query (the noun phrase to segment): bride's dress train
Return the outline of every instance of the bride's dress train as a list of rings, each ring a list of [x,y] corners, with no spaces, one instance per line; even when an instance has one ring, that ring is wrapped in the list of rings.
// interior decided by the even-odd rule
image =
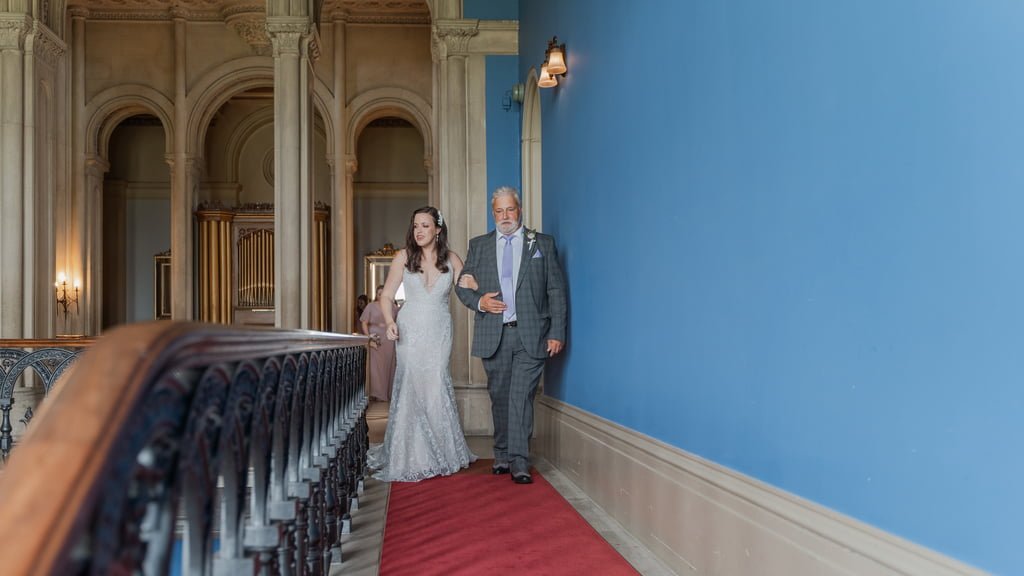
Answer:
[[[449,295],[452,287],[451,270],[440,275],[433,287],[424,286],[424,274],[412,273],[406,269],[403,273],[406,300],[398,317],[399,339],[396,347],[397,365],[384,443],[370,448],[368,463],[375,471],[373,478],[385,481],[416,481],[435,476],[452,474],[476,460],[467,445],[462,431],[449,370],[449,364],[452,346],[452,322],[449,306]]]

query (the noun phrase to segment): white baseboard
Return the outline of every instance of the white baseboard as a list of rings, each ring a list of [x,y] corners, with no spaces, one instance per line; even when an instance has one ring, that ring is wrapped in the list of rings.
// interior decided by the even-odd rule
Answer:
[[[468,436],[491,436],[493,432],[490,399],[487,389],[483,387],[460,386],[455,388],[456,401],[461,417],[461,422],[464,434]]]
[[[551,462],[648,549],[679,574],[818,576],[896,574],[929,576],[982,575],[982,571],[848,517],[544,395],[537,407],[534,452]]]

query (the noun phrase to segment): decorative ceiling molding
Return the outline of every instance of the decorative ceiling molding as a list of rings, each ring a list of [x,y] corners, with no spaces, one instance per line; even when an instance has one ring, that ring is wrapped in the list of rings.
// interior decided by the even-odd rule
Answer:
[[[226,19],[239,14],[262,13],[265,17],[266,5],[264,2],[254,2],[242,1],[240,2],[225,2],[221,9],[221,13]]]
[[[431,21],[429,15],[424,16],[414,15],[349,15],[343,19],[349,24],[362,25],[416,25],[429,26]],[[342,18],[334,18],[337,20],[342,20]]]
[[[326,0],[323,7],[323,14],[331,14],[334,20],[342,20],[352,24],[403,25],[422,25],[430,23],[430,11],[425,0]]]
[[[173,9],[181,9],[191,12],[220,12],[223,6],[234,2],[222,0],[177,0],[173,2],[165,2],[158,0],[75,0],[69,3],[69,7],[76,6],[84,7],[92,11],[127,11],[168,12]]]
[[[109,21],[113,20],[136,21],[168,21],[180,18],[190,21],[223,21],[224,18],[219,11],[183,11],[161,10],[89,10],[87,16],[88,20],[98,20]]]
[[[237,14],[251,14],[258,10],[265,15],[266,3],[249,0],[174,0],[170,2],[159,0],[71,0],[68,5],[69,12],[94,20],[127,20],[131,21],[152,20],[164,21],[182,18],[191,21],[224,21]],[[331,16],[324,20],[340,20],[355,24],[421,25],[430,23],[430,12],[426,0],[326,0],[320,13]]]

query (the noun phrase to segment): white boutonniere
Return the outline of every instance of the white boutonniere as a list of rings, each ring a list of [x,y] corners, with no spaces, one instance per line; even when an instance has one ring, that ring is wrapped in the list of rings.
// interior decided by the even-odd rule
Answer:
[[[536,239],[536,231],[528,229],[525,232],[525,236],[528,241],[527,248],[528,246],[528,250],[532,249]]]

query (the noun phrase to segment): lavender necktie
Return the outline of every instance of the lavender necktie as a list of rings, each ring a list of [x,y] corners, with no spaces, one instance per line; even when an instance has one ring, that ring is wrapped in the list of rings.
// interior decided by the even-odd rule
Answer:
[[[500,274],[500,282],[503,301],[507,306],[503,316],[505,322],[511,321],[515,314],[515,280],[513,274],[513,251],[512,242],[514,235],[503,236],[506,243],[503,252]]]

